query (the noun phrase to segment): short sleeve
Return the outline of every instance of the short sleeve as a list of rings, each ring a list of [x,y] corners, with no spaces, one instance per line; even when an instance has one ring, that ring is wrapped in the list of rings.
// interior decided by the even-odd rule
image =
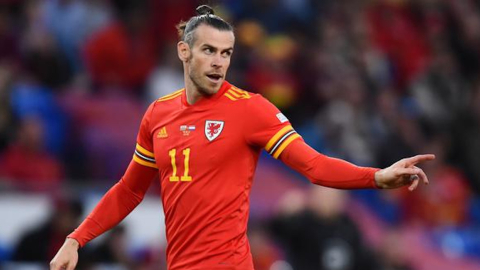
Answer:
[[[263,148],[272,156],[277,159],[286,147],[292,142],[297,139],[302,139],[300,135],[294,130],[289,121],[273,104],[260,95],[254,95],[250,100],[249,98],[246,108],[246,113],[248,116],[245,121],[246,142],[255,147]]]
[[[137,141],[133,158],[134,161],[142,165],[153,168],[158,169],[155,160],[153,146],[152,134],[151,130],[150,125],[152,114],[153,109],[156,103],[152,103],[148,108],[144,115],[140,125],[139,131],[137,137]]]

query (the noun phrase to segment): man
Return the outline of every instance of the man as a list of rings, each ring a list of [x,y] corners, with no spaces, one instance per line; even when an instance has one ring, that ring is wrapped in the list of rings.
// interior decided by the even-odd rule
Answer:
[[[78,259],[77,250],[91,240],[116,225],[140,203],[154,176],[158,173],[161,184],[161,192],[165,215],[167,242],[167,262],[169,270],[188,269],[253,269],[252,259],[246,233],[249,205],[249,197],[253,176],[260,152],[263,147],[269,154],[302,173],[314,183],[335,188],[396,188],[409,184],[412,191],[421,181],[429,183],[423,171],[415,166],[419,162],[433,159],[434,155],[422,155],[402,160],[383,170],[355,166],[344,161],[323,156],[305,144],[289,123],[288,119],[274,106],[262,97],[239,89],[224,80],[229,66],[235,40],[232,26],[213,14],[209,6],[202,6],[196,9],[199,14],[179,26],[180,41],[177,46],[178,55],[184,66],[185,88],[159,99],[151,104],[141,122],[134,156],[123,177],[104,197],[93,211],[75,231],[69,235],[63,246],[52,260],[50,270],[74,269]]]

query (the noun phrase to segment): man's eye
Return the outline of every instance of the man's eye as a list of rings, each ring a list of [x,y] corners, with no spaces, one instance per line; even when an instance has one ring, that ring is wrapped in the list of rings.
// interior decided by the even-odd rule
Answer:
[[[208,54],[214,53],[212,52],[214,51],[210,48],[205,48],[204,51],[205,52]]]

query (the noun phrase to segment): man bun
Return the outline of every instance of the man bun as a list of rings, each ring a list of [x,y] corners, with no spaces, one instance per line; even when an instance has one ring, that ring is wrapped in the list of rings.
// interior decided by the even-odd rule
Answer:
[[[205,15],[214,15],[214,11],[210,6],[206,5],[202,5],[196,8],[196,12],[198,16]]]
[[[203,24],[207,25],[221,31],[233,31],[233,27],[228,23],[218,16],[214,14],[213,10],[210,6],[206,5],[201,5],[196,8],[197,15],[190,18],[187,22],[181,21],[176,27],[178,31],[179,37],[180,40],[186,42],[192,48],[195,41],[195,37],[194,32],[197,27]]]

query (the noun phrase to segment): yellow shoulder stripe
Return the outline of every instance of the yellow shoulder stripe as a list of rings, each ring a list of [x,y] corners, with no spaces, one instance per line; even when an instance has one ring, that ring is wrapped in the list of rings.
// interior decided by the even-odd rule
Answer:
[[[236,92],[231,89],[227,91],[233,96],[237,98],[242,98],[242,94],[241,96],[238,92]]]
[[[233,85],[230,89],[230,91],[235,92],[242,96],[242,98],[250,98],[251,96],[247,91],[243,90],[240,89],[234,86]]]
[[[157,98],[157,102],[159,101],[163,101],[172,99],[176,97],[177,97],[183,93],[181,92],[185,89],[181,89],[179,90],[178,90],[172,93],[162,97],[158,99]]]
[[[292,135],[286,140],[285,140],[275,152],[273,155],[274,158],[277,159],[286,147],[292,142],[296,139],[302,137],[298,134],[296,133]]]
[[[268,153],[270,151],[272,147],[278,140],[278,139],[284,135],[289,131],[293,129],[291,125],[287,125],[280,130],[270,139],[265,147],[265,149]]]
[[[238,100],[232,96],[228,93],[223,94],[228,98],[233,101],[234,101]]]
[[[136,145],[136,149],[141,153],[146,156],[153,158],[154,158],[154,153],[151,152],[147,150],[141,146],[137,143]]]
[[[135,155],[133,155],[133,160],[138,163],[144,166],[150,167],[153,168],[158,169],[157,165],[153,163],[145,161],[141,159]]]
[[[231,100],[235,101],[241,99],[248,99],[252,97],[245,91],[236,89],[235,91],[233,87],[226,91],[224,95]]]

